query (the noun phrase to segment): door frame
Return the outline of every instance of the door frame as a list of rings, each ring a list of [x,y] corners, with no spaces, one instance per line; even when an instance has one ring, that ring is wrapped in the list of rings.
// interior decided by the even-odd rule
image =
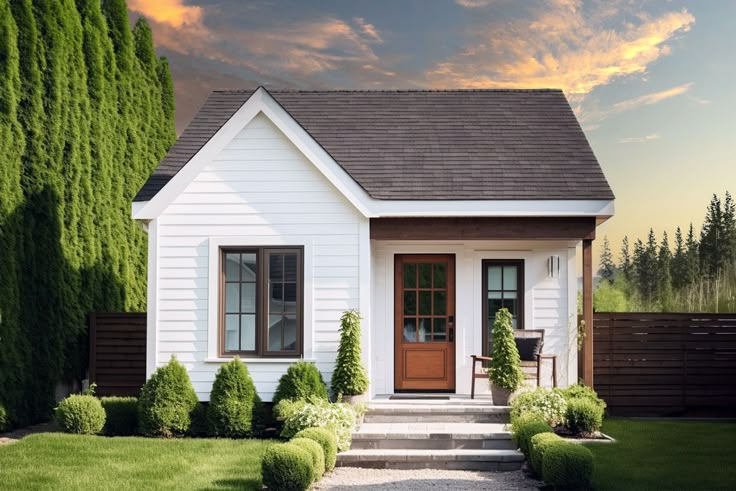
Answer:
[[[457,326],[456,295],[457,286],[456,253],[394,253],[393,283],[394,295],[394,311],[392,327],[393,331],[394,347],[393,363],[394,367],[394,393],[455,393],[457,388],[456,371]],[[439,389],[429,388],[410,389],[400,388],[402,377],[402,335],[403,331],[397,328],[399,319],[403,314],[402,308],[403,303],[403,274],[398,274],[404,270],[398,266],[408,261],[404,258],[414,258],[421,262],[428,262],[446,260],[448,264],[447,285],[447,315],[454,317],[453,327],[454,333],[450,342],[450,325],[447,326],[448,346],[447,351],[448,359],[446,368],[448,372],[448,380],[451,387]]]

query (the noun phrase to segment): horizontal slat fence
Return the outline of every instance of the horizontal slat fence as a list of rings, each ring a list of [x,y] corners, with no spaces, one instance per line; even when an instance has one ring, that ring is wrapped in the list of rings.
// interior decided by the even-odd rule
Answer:
[[[736,314],[660,313],[598,313],[594,313],[594,388],[607,403],[611,414],[637,416],[675,416],[682,415],[703,416],[736,415]]]
[[[91,313],[89,317],[90,347],[90,359],[89,364],[90,382],[97,384],[95,393],[100,396],[138,396],[145,379],[146,361],[146,313]]]

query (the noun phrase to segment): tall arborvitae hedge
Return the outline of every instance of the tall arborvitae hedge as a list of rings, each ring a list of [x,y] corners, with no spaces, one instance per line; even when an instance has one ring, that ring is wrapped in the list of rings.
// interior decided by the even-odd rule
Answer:
[[[145,310],[146,235],[130,218],[130,201],[175,138],[173,89],[167,61],[156,57],[150,28],[143,18],[130,28],[125,0],[0,0],[0,403],[5,405],[18,425],[46,418],[54,404],[54,390],[59,382],[83,378],[87,365],[87,314],[92,311]]]

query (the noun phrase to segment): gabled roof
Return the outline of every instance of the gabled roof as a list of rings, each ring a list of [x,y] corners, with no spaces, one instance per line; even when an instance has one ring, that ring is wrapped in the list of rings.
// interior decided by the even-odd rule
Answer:
[[[289,114],[374,200],[612,200],[614,195],[564,94],[560,90],[540,89],[536,90],[366,91],[270,91],[271,95]],[[255,91],[217,91],[212,94],[139,192],[133,201],[149,201],[177,174],[238,110]]]

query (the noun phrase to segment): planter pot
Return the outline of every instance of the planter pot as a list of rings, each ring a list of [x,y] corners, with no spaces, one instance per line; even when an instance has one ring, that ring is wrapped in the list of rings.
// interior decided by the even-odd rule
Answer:
[[[355,406],[359,404],[367,402],[367,395],[365,394],[358,394],[360,395],[347,396],[343,396],[343,397],[342,401],[349,404],[353,406]]]
[[[492,383],[490,385],[493,403],[494,405],[499,406],[507,406],[509,401],[510,397],[514,392],[497,386]]]

